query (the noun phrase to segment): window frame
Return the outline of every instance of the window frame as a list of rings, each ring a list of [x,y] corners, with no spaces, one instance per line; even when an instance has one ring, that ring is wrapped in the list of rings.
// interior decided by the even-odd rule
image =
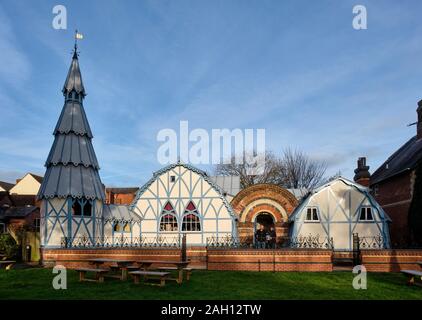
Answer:
[[[72,215],[74,217],[81,217],[79,218],[89,217],[89,218],[93,217],[93,212],[94,208],[93,204],[93,200],[88,199],[84,198],[74,198],[76,199],[72,199],[72,207],[71,205]],[[86,214],[85,209],[85,208],[88,203],[90,207],[90,215]],[[78,214],[75,213],[76,211],[75,207],[76,203],[79,207],[80,213]]]
[[[159,231],[164,233],[179,232],[179,222],[175,213],[171,211],[165,211],[167,212],[162,212],[162,213],[159,220]],[[162,220],[166,218],[166,216],[170,216],[173,218],[173,222],[171,222],[168,220]],[[168,230],[164,227],[168,225],[171,225],[171,229],[173,230]]]
[[[306,209],[304,222],[309,223],[318,223],[320,222],[320,218],[319,209],[317,206],[307,206]],[[308,211],[311,210],[311,219],[308,219]],[[314,212],[316,215],[316,219],[314,219]],[[314,211],[315,209],[315,213]]]
[[[158,232],[163,233],[178,233],[180,230],[180,225],[179,221],[178,216],[174,207],[170,201],[167,201],[162,208],[160,216],[158,220]],[[163,218],[168,215],[169,215],[173,217],[175,221],[176,225],[175,230],[171,230],[161,229],[162,225],[167,225],[163,219]],[[166,208],[169,204],[170,208],[170,210],[166,209]],[[172,229],[174,229],[174,222],[172,225]]]
[[[181,233],[202,233],[202,220],[197,208],[193,202],[194,201],[189,201],[184,211],[181,221]],[[194,225],[199,226],[199,230],[186,230],[185,228],[188,224],[188,222],[191,227],[192,229],[192,225]],[[194,216],[197,220],[197,222],[191,222],[193,221],[187,222],[185,222],[185,219],[190,215]],[[194,209],[190,210],[186,208],[192,203]]]
[[[359,221],[362,222],[373,222],[375,221],[374,216],[373,210],[372,206],[361,206],[359,212]],[[368,213],[370,214],[371,218],[372,219],[368,219]],[[362,219],[362,215],[364,209],[364,219]]]

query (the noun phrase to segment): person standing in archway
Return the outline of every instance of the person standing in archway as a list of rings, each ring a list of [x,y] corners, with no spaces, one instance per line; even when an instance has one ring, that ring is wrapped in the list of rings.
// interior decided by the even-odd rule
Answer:
[[[256,248],[261,249],[265,249],[266,241],[266,233],[263,224],[260,224],[259,228],[256,232],[255,234],[255,238]]]
[[[270,229],[267,234],[267,238],[268,248],[275,249],[276,247],[276,232],[274,226],[271,226]]]

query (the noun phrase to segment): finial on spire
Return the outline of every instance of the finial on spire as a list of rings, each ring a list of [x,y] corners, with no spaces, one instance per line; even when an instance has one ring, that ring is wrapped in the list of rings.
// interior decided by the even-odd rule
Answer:
[[[78,46],[77,48],[77,42],[78,40],[82,40],[83,38],[83,36],[80,32],[79,34],[77,28],[75,31],[75,40],[74,47],[73,58],[77,58],[78,54],[77,50]]]

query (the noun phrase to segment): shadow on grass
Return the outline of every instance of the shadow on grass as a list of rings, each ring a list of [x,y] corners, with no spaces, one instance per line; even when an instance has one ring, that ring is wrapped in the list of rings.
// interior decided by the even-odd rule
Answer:
[[[317,273],[281,272],[277,273],[267,272],[198,271],[194,272],[190,282],[185,282],[181,285],[169,280],[164,288],[145,285],[136,285],[130,280],[124,282],[114,279],[106,279],[105,283],[79,283],[76,271],[68,270],[67,290],[53,290],[52,281],[55,275],[51,273],[51,269],[28,269],[21,270],[0,271],[0,299],[154,299],[214,299],[218,300],[235,299],[316,299],[321,300],[344,299],[422,299],[422,289],[418,287],[407,287],[403,275],[395,273],[368,274],[368,290],[355,290],[352,286],[353,274],[348,272]]]

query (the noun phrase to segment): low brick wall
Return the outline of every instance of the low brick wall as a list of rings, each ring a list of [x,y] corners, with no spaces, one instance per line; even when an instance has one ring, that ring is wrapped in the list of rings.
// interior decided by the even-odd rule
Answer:
[[[293,271],[332,272],[332,252],[329,250],[310,250],[292,249],[270,250],[258,250],[252,249],[240,250],[208,249],[208,263],[207,261],[208,270],[228,270],[251,271]]]
[[[332,252],[328,250],[294,250],[290,249],[270,250],[242,249],[208,249],[204,247],[189,247],[187,250],[187,257],[191,261],[190,266],[194,268],[213,270],[233,270],[258,271],[332,271]],[[84,267],[89,266],[87,260],[97,258],[139,260],[180,260],[181,256],[181,250],[176,248],[172,249],[149,249],[144,248],[140,249],[131,249],[127,248],[117,249],[108,249],[43,249],[42,256],[44,265],[51,267],[57,264],[66,266],[68,268]]]
[[[417,263],[418,261],[422,261],[422,250],[402,249],[394,249],[390,250],[361,250],[361,263],[366,267],[367,271],[376,272],[398,272],[403,269],[407,269],[422,270]]]
[[[181,254],[181,249],[136,249],[123,248],[121,249],[102,248],[100,249],[42,249],[42,261],[44,265],[50,267],[56,265],[62,265],[68,268],[86,267],[91,265],[86,260],[97,258],[104,259],[138,260],[165,260],[176,261],[180,260]]]

